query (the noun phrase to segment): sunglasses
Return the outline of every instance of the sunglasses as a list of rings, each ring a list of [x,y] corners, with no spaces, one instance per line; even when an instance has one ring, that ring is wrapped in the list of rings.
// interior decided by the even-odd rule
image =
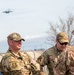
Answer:
[[[68,42],[61,43],[59,42],[61,45],[68,45]]]

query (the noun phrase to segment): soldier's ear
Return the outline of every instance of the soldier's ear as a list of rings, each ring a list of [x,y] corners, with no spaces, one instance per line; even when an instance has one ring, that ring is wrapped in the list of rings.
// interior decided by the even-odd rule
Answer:
[[[57,38],[56,41],[57,42],[58,42]]]
[[[8,40],[8,44],[11,45],[12,44],[12,40]]]

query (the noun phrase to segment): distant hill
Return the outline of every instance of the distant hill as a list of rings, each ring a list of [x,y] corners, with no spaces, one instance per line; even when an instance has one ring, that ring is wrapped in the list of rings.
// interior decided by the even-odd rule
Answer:
[[[46,38],[48,37],[39,37],[41,38],[37,38],[26,40],[24,44],[23,45],[24,50],[28,50],[33,49],[31,50],[38,49],[36,50],[41,49],[47,49],[48,47],[48,45],[46,43]]]

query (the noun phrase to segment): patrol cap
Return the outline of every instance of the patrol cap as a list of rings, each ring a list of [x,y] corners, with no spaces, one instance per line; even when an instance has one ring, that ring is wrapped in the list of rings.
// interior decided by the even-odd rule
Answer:
[[[22,36],[18,33],[11,33],[7,38],[11,40],[17,41],[21,40],[25,41],[25,39],[21,37]]]
[[[61,32],[57,34],[57,40],[61,43],[65,43],[65,42],[69,43],[69,39],[67,33],[63,32]]]

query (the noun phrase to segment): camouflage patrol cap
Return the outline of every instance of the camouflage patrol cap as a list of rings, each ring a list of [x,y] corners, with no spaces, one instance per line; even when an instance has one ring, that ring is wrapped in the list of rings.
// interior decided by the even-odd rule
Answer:
[[[7,38],[11,40],[17,41],[21,40],[25,41],[25,39],[23,39],[19,33],[11,33]]]
[[[69,39],[67,33],[63,32],[61,32],[57,34],[57,39],[60,43],[64,43],[65,42],[69,43]]]

